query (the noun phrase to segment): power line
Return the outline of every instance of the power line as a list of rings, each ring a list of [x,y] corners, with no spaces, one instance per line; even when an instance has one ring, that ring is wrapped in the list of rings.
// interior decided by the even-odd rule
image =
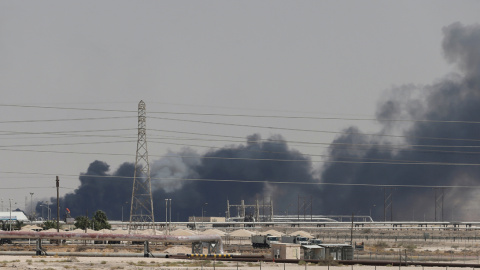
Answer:
[[[442,123],[452,123],[475,124],[480,124],[480,121],[451,120],[440,120],[418,119],[400,119],[378,118],[358,118],[336,117],[326,117],[304,116],[290,116],[268,115],[237,114],[206,113],[188,112],[156,111],[158,112],[153,111],[148,114],[165,114],[178,115],[201,116],[209,116],[232,117],[261,118],[294,119],[330,120],[362,121],[375,121],[398,122],[419,122]],[[0,104],[0,107],[16,107],[29,108],[52,109],[68,110],[87,111],[121,112],[124,113],[136,113],[136,111],[132,110],[104,109],[92,108],[79,108],[51,106],[26,105],[12,104]]]
[[[356,159],[362,160],[393,161],[397,162],[371,162],[349,161],[338,161],[334,160],[320,161],[312,161],[312,162],[335,163],[341,162],[342,163],[359,163],[382,164],[401,164],[412,163],[428,165],[451,165],[474,166],[476,164],[462,163],[449,163],[433,162],[404,160],[386,159],[372,159],[361,157],[347,157],[335,156],[335,158]],[[8,148],[15,147],[27,147],[38,146],[42,147],[47,146],[77,145],[100,144],[123,143],[129,143],[132,141],[104,141],[100,142],[84,142],[62,143],[48,144],[14,145],[0,146],[3,150],[16,151]],[[405,149],[392,147],[392,145],[377,145],[379,147],[385,147],[391,149],[426,152],[439,152],[450,153],[473,154],[479,154],[480,152],[451,151],[416,149]],[[126,154],[94,153],[87,153],[71,151],[51,151],[29,150],[22,150],[26,152],[42,152],[70,154],[87,154],[110,155],[120,155],[131,156]],[[365,147],[376,146],[376,145],[362,144],[337,144],[343,146],[357,147],[360,146]],[[312,156],[333,157],[330,155],[317,155],[301,154],[304,156]],[[443,146],[423,145],[412,145],[410,146],[439,147],[443,147]],[[295,161],[293,160],[283,160],[273,159],[269,161]],[[265,151],[265,152],[282,154],[288,152],[277,152]],[[210,146],[190,145],[191,146],[216,148]],[[463,147],[479,147],[477,146],[460,146]],[[248,159],[244,158],[240,160],[255,160],[253,159]],[[180,144],[184,146],[190,146],[185,144]],[[446,147],[456,147],[454,146],[445,146]],[[155,156],[158,157],[166,157],[164,156]],[[112,136],[116,138],[120,136]],[[242,150],[246,152],[250,150]],[[217,157],[218,159],[222,159],[221,157]],[[166,142],[156,142],[159,143],[164,143]],[[172,143],[166,143],[168,144],[176,144]],[[215,158],[214,156],[209,158]],[[218,148],[222,147],[215,147]]]
[[[320,145],[329,146],[334,145],[338,146],[361,147],[375,147],[383,149],[387,149],[404,150],[408,147],[445,148],[480,148],[480,146],[470,145],[443,145],[421,144],[367,144],[345,143],[328,143],[318,142],[296,141],[277,140],[269,139],[260,139],[262,140],[246,141],[248,143],[256,143],[263,142],[284,144],[288,143],[290,145]],[[159,137],[153,136],[153,138],[171,140],[191,140],[207,142],[207,141],[214,142],[235,142],[240,143],[245,142],[244,137],[234,136],[227,136],[217,135],[219,136],[233,138],[238,138],[239,140],[212,139],[183,137]],[[31,133],[27,132],[26,134],[54,134],[69,135],[69,137],[91,137],[124,138],[129,139],[134,138],[133,136],[115,135],[89,134],[77,135],[64,132],[43,132]],[[45,144],[23,145],[16,145],[0,146],[1,147],[14,147],[37,146],[69,145],[84,144],[95,144],[121,142],[131,142],[129,141],[110,141],[106,142],[71,143],[53,144]],[[422,149],[406,149],[410,151],[423,151],[442,152],[455,153],[476,154],[480,152],[453,151],[436,150]],[[10,133],[19,135],[24,133],[18,132],[8,131]],[[152,141],[158,143],[162,143],[164,142]],[[126,129],[117,129],[121,131]],[[213,134],[210,136],[218,136]]]
[[[260,111],[272,112],[279,113],[277,112],[286,113],[291,113],[314,114],[319,114],[342,115],[346,115],[357,116],[361,114],[328,113],[324,112],[316,112],[298,111],[288,110],[273,110],[253,108],[239,107],[213,106],[208,105],[188,104],[177,103],[157,102],[149,102],[154,104],[171,105],[178,107],[179,106],[188,107],[189,109],[193,107],[204,108],[227,109],[225,110]],[[80,109],[82,110],[86,108],[72,108],[68,107],[48,106],[31,105],[11,104],[0,104],[0,107],[21,107],[51,109],[62,109],[64,108],[70,110]],[[96,104],[131,104],[131,102],[100,102],[78,103],[74,103],[70,102],[69,104],[89,104],[87,105]],[[85,110],[94,110],[99,111],[106,110],[110,111],[129,112],[136,113],[136,111],[117,110],[99,109],[92,109],[88,108]],[[46,103],[49,104],[58,104],[56,103]],[[64,101],[60,104],[66,104]],[[41,102],[37,104],[42,104]]]
[[[352,143],[339,143],[331,142],[333,143],[317,142],[298,141],[284,140],[264,139],[258,140],[236,140],[214,139],[194,138],[188,137],[184,138],[180,137],[170,137],[170,139],[181,140],[207,141],[216,142],[236,142],[257,143],[264,142],[284,144],[311,145],[328,145],[326,146],[335,145],[345,145],[352,146],[369,147],[373,147],[393,149],[398,149],[401,147],[421,147],[444,148],[480,148],[480,145],[443,145],[434,145],[428,144],[424,145],[420,144],[386,144]]]
[[[480,152],[462,151],[437,150],[422,149],[402,148],[389,148],[386,150],[393,150],[413,152],[437,153],[444,153],[453,154],[451,153],[460,154],[480,154]],[[171,145],[183,146],[196,147],[200,147],[218,149],[227,149],[224,147],[219,147],[203,145],[193,144],[176,143],[161,141],[162,142],[151,140],[152,143],[166,144]],[[340,149],[348,149],[356,147],[354,143],[350,145],[342,145],[344,146]],[[314,156],[327,156],[325,155],[303,154],[301,155]],[[361,149],[355,148],[355,150],[363,150],[367,151],[372,150],[369,148]],[[277,153],[287,153],[285,152],[274,152]],[[351,158],[353,157],[348,157]]]
[[[0,190],[15,190],[32,189],[56,189],[56,187],[52,186],[54,187],[0,187]],[[71,190],[75,190],[77,188],[62,187],[58,187],[61,189]]]
[[[47,122],[53,122],[72,121],[76,121],[95,120],[102,120],[117,119],[134,118],[134,116],[126,116],[120,117],[114,116],[116,117],[97,117],[81,118],[77,118],[57,119],[53,119],[25,120],[14,120],[0,121],[0,123],[4,124],[13,123],[28,123]]]
[[[46,150],[42,150],[22,149],[0,149],[0,151],[24,152],[41,153],[46,153],[67,154],[72,154],[87,155],[91,155],[112,156],[126,156],[131,157],[134,155],[130,154],[112,153],[88,152],[84,152],[70,151],[64,151]]]
[[[226,123],[196,120],[178,119],[162,117],[150,117],[148,118],[178,121],[182,121],[199,123],[221,125],[235,126],[273,129],[282,130],[308,132],[335,134],[347,134],[371,136],[406,138],[414,138],[423,139],[440,140],[463,141],[472,141],[479,142],[480,140],[472,139],[445,138],[433,137],[408,136],[400,135],[378,134],[374,134],[355,132],[333,131],[321,130],[299,129],[267,126],[251,125]],[[123,117],[108,117],[86,118],[62,119],[27,120],[20,120],[0,121],[0,123],[20,123],[43,122],[70,121],[93,120],[118,119],[121,118],[132,118],[135,116],[127,116]],[[75,108],[53,107],[19,105],[17,106],[20,107],[49,108],[64,109],[95,110],[121,112],[135,112],[133,111],[100,109]],[[472,121],[459,121],[453,120],[449,121],[427,120],[403,120],[394,119],[390,121],[408,121],[427,122],[431,121],[435,122],[456,123],[465,123],[476,124],[480,122]],[[247,115],[233,115],[211,114],[197,114],[200,115],[237,116],[241,116],[262,117],[266,118],[271,117],[283,117],[281,116],[269,116]],[[353,120],[367,120],[369,119],[339,118],[323,118],[317,117],[318,119]],[[190,113],[160,112],[156,112],[160,114],[186,114],[195,115],[195,113]],[[296,116],[286,116],[283,118],[300,118]],[[16,106],[18,105],[4,105],[2,106]]]
[[[81,130],[61,131],[46,131],[40,132],[22,131],[18,131],[4,130],[0,131],[0,133],[5,133],[0,135],[49,135],[54,135],[58,134],[63,135],[63,134],[82,133],[105,132],[129,131],[135,131],[138,129],[130,128],[123,128],[119,129],[107,129],[87,130]]]
[[[48,146],[60,146],[81,145],[98,144],[102,144],[121,143],[131,143],[131,141],[103,141],[101,142],[81,142],[61,143],[41,144],[20,145],[0,145],[0,148],[20,147],[26,147],[39,146],[43,147]]]
[[[216,179],[194,178],[182,178],[152,177],[151,180],[178,181],[212,182],[225,182],[248,183],[282,184],[292,185],[312,185],[345,186],[375,187],[385,187],[408,188],[465,188],[476,189],[480,188],[480,185],[424,185],[402,184],[381,184],[359,183],[350,183],[328,182],[315,182],[293,181],[250,180],[238,179]],[[35,175],[52,176],[56,175],[64,177],[78,177],[78,175],[60,174],[37,173],[13,172],[4,171],[0,173],[7,174],[20,174]],[[94,175],[82,174],[81,177],[89,177],[101,179],[133,179],[133,177],[108,175]]]
[[[362,164],[394,165],[428,165],[451,166],[480,166],[480,164],[476,163],[434,162],[427,161],[409,160],[387,159],[380,159],[356,157],[348,157],[334,156],[338,159],[352,159],[350,160],[323,160],[297,159],[273,159],[251,158],[236,158],[228,157],[206,156],[196,156],[174,155],[150,155],[150,156],[162,158],[184,158],[207,159],[232,160],[255,161],[289,162],[301,162],[324,163]],[[117,156],[126,156],[130,157],[133,156],[129,154],[109,153],[102,153],[67,151],[39,150],[0,149],[0,151],[28,152],[68,154],[96,155]],[[333,157],[328,155],[313,155],[301,154],[304,156],[316,156]],[[354,161],[357,160],[373,160],[371,161]],[[276,152],[282,154],[288,152]]]
[[[272,143],[277,142],[283,143],[287,142],[290,144],[303,144],[334,145],[343,145],[366,146],[375,146],[384,148],[407,147],[421,147],[454,148],[476,148],[480,147],[480,146],[471,146],[437,145],[433,145],[429,144],[425,145],[403,144],[399,145],[387,144],[389,145],[373,144],[362,144],[340,143],[328,143],[316,142],[276,140],[268,139],[264,139],[257,141],[246,141],[249,142],[256,142],[263,141]],[[8,134],[0,134],[0,135],[4,135],[43,134],[66,135],[81,137],[112,137],[133,138],[133,136],[109,135],[87,135],[89,134],[77,135],[71,133],[83,133],[121,131],[130,130],[134,129],[104,129],[102,130],[94,130],[66,131],[40,132],[31,132],[9,131],[2,131]],[[201,133],[194,132],[190,132],[174,131],[164,130],[163,132],[188,134],[195,135],[213,136],[217,137],[232,138],[243,139],[240,141],[227,140],[196,138],[183,138],[173,137],[170,139],[189,140],[214,141],[241,142],[245,142],[243,137]],[[157,131],[162,132],[161,130],[152,129],[153,131]]]
[[[410,136],[402,135],[380,134],[376,134],[355,132],[335,131],[318,130],[306,129],[300,129],[279,127],[260,125],[235,124],[231,123],[215,122],[209,121],[193,120],[173,118],[161,117],[148,117],[155,119],[175,121],[207,124],[218,125],[232,126],[239,127],[250,127],[264,129],[284,130],[288,131],[309,132],[317,133],[338,134],[342,134],[342,135],[346,134],[359,135],[383,137],[406,138],[428,139],[437,140],[451,140],[458,141],[456,140],[467,141],[480,141],[480,140],[465,139],[447,138],[432,137]]]
[[[234,138],[239,140],[205,139],[207,138],[177,137],[162,137],[154,136],[152,138],[185,140],[225,142],[239,142],[256,143],[260,142],[279,143],[287,143],[293,145],[301,145],[305,144],[314,145],[340,145],[363,146],[373,146],[385,148],[399,149],[396,147],[423,147],[446,148],[480,148],[480,146],[472,145],[444,145],[422,144],[372,144],[366,143],[367,144],[319,142],[298,141],[286,140],[263,139],[252,141],[245,141],[245,138],[240,136],[232,136],[190,132],[172,131],[165,130],[163,132],[210,136],[228,138]],[[65,131],[43,132],[32,132],[10,131],[0,131],[7,134],[0,134],[0,136],[9,135],[31,135],[44,134],[59,135],[71,137],[99,137],[134,138],[134,136],[129,136],[116,134],[114,135],[92,134],[84,134],[78,135],[73,133],[88,133],[100,131],[117,131],[134,130],[132,129],[112,129],[108,130],[77,131]],[[163,131],[152,129],[152,131],[157,131],[161,132]],[[58,138],[56,137],[42,137],[45,138]]]
[[[27,189],[54,189],[57,187],[0,187],[0,190],[10,190]]]
[[[229,114],[207,113],[200,113],[178,112],[165,112],[150,112],[153,114],[169,114],[173,115],[206,116],[234,117],[259,118],[287,119],[299,119],[322,120],[332,120],[339,121],[337,120],[354,121],[374,121],[397,122],[418,122],[441,123],[451,123],[474,124],[480,124],[479,121],[448,120],[438,120],[416,119],[399,119],[365,118],[357,118],[335,117],[325,117],[303,116],[290,116],[268,115],[262,115],[240,114]]]

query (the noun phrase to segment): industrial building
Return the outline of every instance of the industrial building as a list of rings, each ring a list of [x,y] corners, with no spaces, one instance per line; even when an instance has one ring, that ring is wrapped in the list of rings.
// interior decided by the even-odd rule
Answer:
[[[200,217],[192,216],[188,218],[189,222],[224,222],[226,221],[225,217]]]
[[[23,212],[19,211],[15,211],[9,212],[9,211],[7,212],[0,212],[0,220],[3,221],[13,220],[14,221],[27,221],[29,220],[25,214]]]
[[[352,245],[348,244],[321,244],[317,245],[305,245],[300,247],[303,249],[304,259],[322,260],[330,258],[334,260],[353,260],[354,253],[354,249]]]

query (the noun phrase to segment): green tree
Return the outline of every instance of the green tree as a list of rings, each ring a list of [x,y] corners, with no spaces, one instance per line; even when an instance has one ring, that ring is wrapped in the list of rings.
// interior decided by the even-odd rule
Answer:
[[[21,230],[21,228],[25,226],[24,222],[22,221],[17,220],[15,224],[15,230]]]
[[[91,223],[87,216],[79,216],[75,218],[75,222],[74,225],[77,229],[78,228],[85,230],[87,228],[89,228]]]
[[[111,229],[111,225],[109,224],[108,219],[106,213],[100,210],[97,210],[94,214],[93,219],[92,217],[93,228],[94,230]]]
[[[0,229],[5,231],[9,231],[11,227],[11,230],[20,230],[25,224],[21,221],[16,220],[15,223],[10,223],[7,221],[0,221]]]
[[[45,230],[52,229],[52,228],[56,229],[57,226],[55,225],[57,225],[55,221],[52,221],[48,220],[50,221],[45,221],[42,226],[43,230]]]

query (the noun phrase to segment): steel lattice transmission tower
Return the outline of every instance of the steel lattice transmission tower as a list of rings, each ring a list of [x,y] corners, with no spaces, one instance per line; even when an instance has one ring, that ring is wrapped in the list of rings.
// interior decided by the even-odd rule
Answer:
[[[132,229],[136,229],[140,227],[150,227],[154,230],[154,220],[153,203],[151,189],[150,167],[149,167],[146,132],[146,107],[144,102],[140,100],[138,107],[138,136],[134,175],[130,214],[129,233],[130,233]]]

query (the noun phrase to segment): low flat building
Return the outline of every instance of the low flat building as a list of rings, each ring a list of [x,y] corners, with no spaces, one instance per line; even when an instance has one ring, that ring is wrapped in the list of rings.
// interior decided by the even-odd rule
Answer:
[[[272,254],[272,258],[279,259],[302,259],[301,256],[300,244],[280,243],[273,243],[271,244]]]
[[[352,245],[346,244],[319,244],[319,246],[325,248],[325,258],[329,258],[330,257],[334,260],[353,260],[354,254],[354,249]]]
[[[303,249],[304,255],[304,259],[319,260],[323,260],[326,258],[325,253],[326,249],[325,248],[318,245],[302,245],[301,248]]]
[[[301,247],[303,251],[304,259],[321,260],[327,259],[338,260],[353,260],[354,250],[352,245],[346,244],[320,244],[316,245],[302,245]]]

